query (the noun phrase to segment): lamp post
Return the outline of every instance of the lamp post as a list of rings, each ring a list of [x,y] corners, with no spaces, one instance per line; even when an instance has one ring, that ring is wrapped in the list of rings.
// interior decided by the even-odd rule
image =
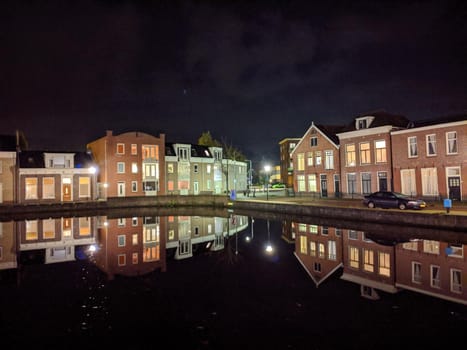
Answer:
[[[266,183],[267,195],[267,199],[268,201],[269,193],[269,174],[271,170],[271,166],[269,165],[265,165],[264,168],[264,170],[266,174]]]
[[[251,221],[251,236],[246,236],[246,241],[249,242],[252,240],[253,240],[254,234],[254,219],[252,216]]]

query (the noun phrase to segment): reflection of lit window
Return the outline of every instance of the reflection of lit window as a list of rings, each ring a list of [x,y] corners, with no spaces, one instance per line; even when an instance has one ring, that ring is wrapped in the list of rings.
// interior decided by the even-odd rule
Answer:
[[[80,217],[79,220],[79,234],[80,236],[85,235],[90,235],[91,232],[90,227],[90,218],[88,217]]]
[[[301,235],[300,238],[300,253],[303,254],[307,254],[307,237],[303,235]]]
[[[53,219],[46,219],[48,220],[43,220],[42,225],[43,223],[43,238],[46,239],[51,239],[55,238],[55,220]]]
[[[133,253],[132,256],[132,262],[133,264],[137,264],[138,262],[138,253]]]
[[[349,263],[350,267],[359,269],[359,249],[356,247],[349,246]]]
[[[430,283],[431,287],[435,288],[439,288],[441,287],[440,272],[440,268],[439,266],[431,265],[431,270],[430,272],[431,276]]]
[[[26,240],[37,240],[38,238],[38,224],[37,220],[27,220],[26,223]]]
[[[126,255],[124,254],[120,254],[117,256],[118,262],[118,266],[125,266],[126,264]]]
[[[374,254],[373,250],[365,249],[363,251],[363,260],[364,258],[363,266],[364,270],[370,272],[374,272]]]
[[[435,254],[439,254],[439,243],[438,241],[428,240],[423,240],[423,252],[428,253]]]
[[[117,240],[118,238],[118,247],[124,247],[126,244],[126,236],[124,235],[118,235]]]
[[[314,241],[310,242],[310,256],[311,256],[315,257],[316,255],[316,242],[312,242]]]
[[[453,269],[451,269],[450,279],[451,285],[451,291],[457,293],[462,293],[462,280],[461,278],[462,274],[461,270]]]
[[[421,268],[421,264],[417,262],[412,262],[412,282],[415,283],[421,283],[422,281]]]
[[[378,269],[379,274],[388,277],[390,277],[390,268],[391,266],[390,257],[389,253],[379,252],[378,256],[379,258],[378,262],[379,264],[379,271]]]

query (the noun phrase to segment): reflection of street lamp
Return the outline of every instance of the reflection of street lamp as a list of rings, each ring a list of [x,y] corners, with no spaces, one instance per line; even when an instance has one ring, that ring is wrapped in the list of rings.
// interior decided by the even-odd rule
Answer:
[[[246,236],[246,241],[249,242],[252,240],[253,240],[254,234],[254,226],[253,228],[254,224],[254,218],[251,218],[251,236]]]
[[[268,237],[268,241],[266,247],[266,249],[265,249],[267,253],[271,253],[273,250],[270,239],[270,223],[268,219],[267,222],[267,227]]]
[[[268,201],[269,187],[269,174],[271,170],[271,166],[269,165],[265,165],[264,168],[264,170],[267,176],[266,177],[267,182],[266,180],[267,195],[267,199]]]

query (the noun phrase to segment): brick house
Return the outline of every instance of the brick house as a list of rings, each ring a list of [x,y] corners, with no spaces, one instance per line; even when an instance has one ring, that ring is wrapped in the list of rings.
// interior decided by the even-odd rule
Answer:
[[[341,191],[340,178],[339,147],[339,143],[335,133],[343,128],[339,126],[331,126],[317,125],[312,122],[312,124],[294,148],[291,155],[293,161],[294,187],[295,192],[317,195],[321,197],[335,196],[339,196]]]
[[[96,181],[95,174],[96,168],[93,160],[90,154],[86,152],[60,152],[38,151],[20,151],[18,157],[19,161],[18,166],[18,188],[17,203],[51,203],[75,201],[88,200],[92,200],[96,198]]]
[[[428,121],[411,123],[408,129],[391,132],[393,155],[394,183],[394,189],[399,192],[415,196],[419,196],[429,199],[450,198],[454,200],[461,200],[467,193],[467,182],[463,181],[467,176],[467,124],[466,115]]]
[[[356,117],[352,123],[345,129],[337,134],[339,139],[340,149],[339,157],[342,180],[342,191],[348,196],[358,196],[365,195],[380,190],[392,190],[394,187],[392,173],[392,155],[391,132],[398,130],[405,129],[409,124],[409,120],[403,116],[390,114],[384,111],[376,111]]]
[[[104,199],[108,197],[150,196],[161,195],[166,194],[165,183],[165,135],[161,134],[157,137],[141,132],[127,132],[115,136],[112,131],[108,130],[105,136],[87,144],[87,148],[91,151],[98,167],[98,192],[99,198]]]

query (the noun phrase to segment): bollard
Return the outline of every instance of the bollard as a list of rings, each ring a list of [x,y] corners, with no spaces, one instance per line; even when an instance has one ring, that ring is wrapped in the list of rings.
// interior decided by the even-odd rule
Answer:
[[[446,200],[445,198],[443,203],[445,210],[446,208],[446,213],[449,213],[452,206],[452,200],[448,198]]]

